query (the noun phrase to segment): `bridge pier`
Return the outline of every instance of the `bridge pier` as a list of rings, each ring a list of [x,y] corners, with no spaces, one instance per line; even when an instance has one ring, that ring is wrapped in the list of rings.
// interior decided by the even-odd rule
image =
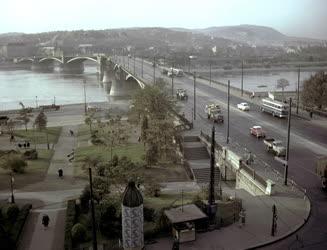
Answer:
[[[52,61],[48,61],[48,62],[41,63],[37,62],[33,62],[30,67],[32,71],[37,71],[48,72],[52,72],[54,69],[54,63]]]
[[[84,66],[83,62],[80,62],[76,63],[65,63],[60,65],[60,71],[64,73],[73,74],[82,74],[84,71]]]

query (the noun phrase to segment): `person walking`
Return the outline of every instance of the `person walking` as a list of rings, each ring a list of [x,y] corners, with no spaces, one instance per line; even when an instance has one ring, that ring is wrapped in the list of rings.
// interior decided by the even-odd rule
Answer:
[[[45,230],[48,226],[50,221],[50,220],[49,216],[46,214],[44,215],[43,215],[42,219],[42,223],[44,227]]]

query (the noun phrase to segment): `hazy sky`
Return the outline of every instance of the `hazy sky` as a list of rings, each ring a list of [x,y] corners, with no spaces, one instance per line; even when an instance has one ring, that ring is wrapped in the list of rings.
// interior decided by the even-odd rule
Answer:
[[[40,32],[58,30],[97,29],[105,29],[127,27],[146,27],[150,26],[165,27],[206,28],[204,27],[246,24],[253,24],[273,27],[285,34],[295,36],[301,36],[327,39],[327,0],[162,0],[50,0],[1,0],[0,33],[15,32],[35,33]]]

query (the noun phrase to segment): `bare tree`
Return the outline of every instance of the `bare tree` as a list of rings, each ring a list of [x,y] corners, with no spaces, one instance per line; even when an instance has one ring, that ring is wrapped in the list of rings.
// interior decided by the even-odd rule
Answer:
[[[288,86],[290,85],[288,80],[283,78],[279,79],[278,78],[276,88],[278,89],[282,89],[282,93],[283,99],[284,101],[284,89]]]
[[[327,106],[327,73],[321,72],[319,72],[314,75],[313,75],[308,79],[304,81],[304,83],[302,93],[302,102],[306,104],[306,106],[311,107],[318,107],[316,108],[321,109],[325,106]]]

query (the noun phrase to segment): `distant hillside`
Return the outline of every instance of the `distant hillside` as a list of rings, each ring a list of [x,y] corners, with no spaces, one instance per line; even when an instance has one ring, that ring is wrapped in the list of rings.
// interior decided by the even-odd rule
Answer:
[[[204,29],[199,29],[195,31],[216,37],[220,37],[232,40],[249,44],[264,45],[274,45],[282,43],[284,41],[288,40],[287,36],[270,27],[259,26],[249,25],[241,25],[237,26],[231,26],[215,27],[211,27]]]

